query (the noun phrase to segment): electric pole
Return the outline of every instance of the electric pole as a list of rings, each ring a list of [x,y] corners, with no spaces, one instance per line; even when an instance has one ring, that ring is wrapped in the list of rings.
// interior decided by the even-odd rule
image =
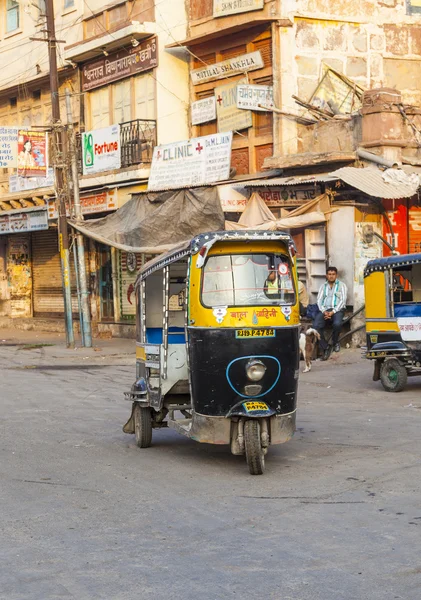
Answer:
[[[71,293],[69,251],[69,241],[66,210],[66,191],[64,181],[63,130],[60,117],[59,88],[57,64],[57,43],[55,30],[54,9],[53,0],[45,0],[46,23],[50,73],[50,85],[52,112],[53,132],[55,147],[55,182],[58,211],[58,228],[63,288],[67,348],[74,348],[74,338]]]
[[[92,347],[92,338],[88,287],[85,260],[84,238],[80,232],[76,230],[77,254],[77,261],[78,267],[77,272],[77,276],[79,280],[80,306],[81,307],[80,322],[83,346],[88,347]],[[66,99],[67,127],[70,155],[72,181],[73,183],[73,205],[76,221],[80,223],[83,219],[80,200],[76,148],[70,91],[66,89]]]

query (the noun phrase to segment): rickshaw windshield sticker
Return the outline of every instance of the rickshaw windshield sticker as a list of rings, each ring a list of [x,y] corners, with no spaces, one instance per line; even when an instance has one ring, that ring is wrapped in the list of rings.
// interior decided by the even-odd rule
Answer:
[[[215,317],[218,324],[222,323],[227,313],[227,307],[215,307],[217,308],[213,308],[213,314]]]

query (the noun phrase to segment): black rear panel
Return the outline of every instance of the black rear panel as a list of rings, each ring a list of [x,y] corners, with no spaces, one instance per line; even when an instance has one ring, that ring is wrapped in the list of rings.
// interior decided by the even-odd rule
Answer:
[[[299,333],[297,327],[275,329],[275,337],[236,338],[235,329],[211,329],[189,328],[189,346],[193,401],[195,412],[211,416],[223,416],[238,402],[258,399],[266,403],[279,414],[285,414],[293,411],[296,406],[297,379],[295,377],[299,368]],[[265,363],[266,371],[262,380],[258,382],[250,382],[246,375],[246,366],[252,356]],[[258,395],[251,397],[246,395],[244,387],[252,383],[257,383],[263,387]]]

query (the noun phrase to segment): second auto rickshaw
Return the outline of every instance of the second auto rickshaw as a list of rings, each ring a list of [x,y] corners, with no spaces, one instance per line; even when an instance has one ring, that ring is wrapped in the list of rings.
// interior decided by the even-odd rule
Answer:
[[[406,385],[408,376],[421,375],[421,254],[408,254],[375,259],[368,262],[364,274],[366,314],[367,348],[366,357],[375,361],[373,380],[380,380],[385,390],[389,392],[401,392]]]
[[[138,331],[136,362],[136,381],[126,396],[132,403],[132,415],[123,430],[127,433],[135,433],[138,447],[150,447],[153,428],[170,427],[198,442],[230,445],[233,454],[246,456],[250,474],[260,474],[264,472],[266,454],[270,445],[288,441],[295,431],[296,401],[299,366],[299,310],[294,245],[289,233],[264,231],[233,232],[203,233],[185,244],[147,263],[141,271],[136,284]]]

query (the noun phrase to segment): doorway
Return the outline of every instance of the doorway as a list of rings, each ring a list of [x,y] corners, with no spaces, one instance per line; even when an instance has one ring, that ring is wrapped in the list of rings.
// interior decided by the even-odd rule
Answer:
[[[99,283],[100,308],[101,320],[104,321],[114,321],[113,283],[112,276],[112,264],[111,249],[109,246],[99,245],[99,258],[100,262]]]

